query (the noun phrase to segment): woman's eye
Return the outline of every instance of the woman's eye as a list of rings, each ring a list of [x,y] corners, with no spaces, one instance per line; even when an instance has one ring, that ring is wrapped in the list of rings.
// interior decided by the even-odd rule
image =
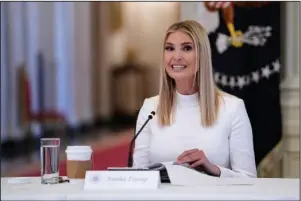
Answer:
[[[184,46],[183,49],[184,51],[188,51],[192,50],[192,47],[190,46]]]
[[[173,47],[167,46],[166,45],[165,50],[169,51],[173,51],[175,49]]]

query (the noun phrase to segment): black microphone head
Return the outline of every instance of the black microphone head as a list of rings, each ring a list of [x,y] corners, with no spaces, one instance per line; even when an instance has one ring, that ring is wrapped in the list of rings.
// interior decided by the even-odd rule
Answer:
[[[147,117],[150,119],[152,119],[155,114],[155,111],[152,111],[150,115]]]

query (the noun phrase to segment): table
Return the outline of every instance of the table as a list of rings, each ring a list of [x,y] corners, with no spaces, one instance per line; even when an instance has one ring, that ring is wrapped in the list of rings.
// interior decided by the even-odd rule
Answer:
[[[300,196],[299,193],[299,179],[272,179],[260,178],[254,179],[254,185],[248,185],[216,186],[215,185],[207,186],[208,185],[190,187],[178,186],[173,186],[169,184],[161,184],[160,189],[150,190],[119,190],[85,191],[83,188],[84,184],[82,183],[76,184],[64,183],[52,185],[41,185],[39,177],[30,177],[31,183],[27,184],[8,184],[8,178],[1,178],[1,200],[299,200]]]

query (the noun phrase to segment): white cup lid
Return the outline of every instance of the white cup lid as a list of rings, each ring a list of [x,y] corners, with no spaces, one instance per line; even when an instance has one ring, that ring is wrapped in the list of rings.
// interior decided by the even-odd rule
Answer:
[[[92,152],[92,150],[91,146],[67,146],[66,151],[67,152]]]

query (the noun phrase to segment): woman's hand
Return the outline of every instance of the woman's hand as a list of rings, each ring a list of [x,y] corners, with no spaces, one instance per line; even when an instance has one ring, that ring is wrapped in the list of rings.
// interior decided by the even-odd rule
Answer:
[[[178,157],[176,163],[180,164],[187,163],[188,163],[190,168],[194,168],[198,170],[206,172],[208,174],[215,176],[220,176],[220,169],[215,165],[211,164],[209,160],[207,158],[202,150],[196,149],[192,149],[184,152]]]

